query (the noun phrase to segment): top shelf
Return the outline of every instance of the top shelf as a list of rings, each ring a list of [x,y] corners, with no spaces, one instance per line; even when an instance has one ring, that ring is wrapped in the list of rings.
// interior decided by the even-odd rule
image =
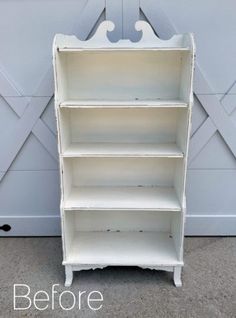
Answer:
[[[63,48],[58,48],[58,51],[61,52],[71,52],[90,51],[118,51],[127,51],[125,50],[132,51],[140,51],[138,50],[146,51],[144,50],[153,51],[190,51],[190,48],[188,47],[180,47],[182,48],[176,47],[157,47],[159,48],[153,47],[149,47],[145,48],[145,47],[136,48],[122,47],[109,47],[91,48],[86,48],[80,47],[82,48],[70,47],[61,47]]]
[[[189,105],[183,101],[179,100],[139,100],[141,99],[133,100],[98,100],[92,99],[90,100],[64,100],[66,101],[60,103],[60,107],[64,108],[91,108],[89,107],[98,108],[114,108],[118,106],[124,108],[145,107],[166,107],[181,108],[185,108]]]

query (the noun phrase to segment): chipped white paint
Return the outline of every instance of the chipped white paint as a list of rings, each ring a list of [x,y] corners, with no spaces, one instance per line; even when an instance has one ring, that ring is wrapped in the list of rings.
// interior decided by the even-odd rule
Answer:
[[[111,44],[106,35],[114,29],[113,23],[109,21],[102,22],[95,34],[89,41],[81,41],[74,36],[56,35],[53,46],[53,54],[55,85],[55,109],[57,117],[61,179],[61,209],[64,264],[66,268],[66,286],[71,286],[74,270],[101,268],[112,265],[131,266],[172,271],[175,285],[181,287],[181,269],[183,265],[183,233],[185,213],[185,185],[192,101],[192,78],[195,49],[192,34],[176,35],[166,41],[158,39],[147,22],[138,21],[134,27],[143,33],[140,41],[134,43],[128,40],[122,40]]]

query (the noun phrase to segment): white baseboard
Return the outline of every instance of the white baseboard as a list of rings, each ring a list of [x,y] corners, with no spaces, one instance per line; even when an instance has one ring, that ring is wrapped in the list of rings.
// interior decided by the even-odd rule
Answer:
[[[60,216],[48,216],[0,216],[0,226],[7,224],[11,225],[11,230],[7,232],[0,230],[0,236],[57,236],[61,236],[61,229]]]
[[[185,235],[194,236],[232,236],[236,235],[236,215],[187,215],[186,219],[185,230]]]

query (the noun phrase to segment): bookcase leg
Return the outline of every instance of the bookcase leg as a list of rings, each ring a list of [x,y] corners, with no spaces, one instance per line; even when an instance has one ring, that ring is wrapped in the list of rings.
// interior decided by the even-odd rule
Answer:
[[[174,269],[173,277],[175,286],[177,287],[181,287],[182,286],[181,275],[182,267],[180,266],[175,266]]]
[[[65,287],[70,287],[72,283],[73,277],[73,271],[71,266],[69,265],[65,265]]]

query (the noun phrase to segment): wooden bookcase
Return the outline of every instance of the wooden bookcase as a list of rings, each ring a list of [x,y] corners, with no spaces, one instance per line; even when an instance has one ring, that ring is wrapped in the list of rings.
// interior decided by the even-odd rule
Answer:
[[[183,265],[183,241],[185,210],[185,184],[191,113],[193,100],[192,87],[194,56],[194,42],[191,34],[177,35],[166,41],[157,38],[148,23],[141,21],[136,22],[136,29],[143,31],[142,40],[134,43],[126,39],[112,44],[107,38],[107,33],[113,29],[113,22],[105,21],[99,27],[95,35],[89,41],[81,41],[74,36],[56,34],[53,46],[53,54],[55,85],[55,106],[57,121],[61,179],[61,210],[63,251],[66,274],[66,287],[71,285],[74,271],[112,266],[138,266],[145,268],[173,271],[175,286],[181,286],[181,269]]]

